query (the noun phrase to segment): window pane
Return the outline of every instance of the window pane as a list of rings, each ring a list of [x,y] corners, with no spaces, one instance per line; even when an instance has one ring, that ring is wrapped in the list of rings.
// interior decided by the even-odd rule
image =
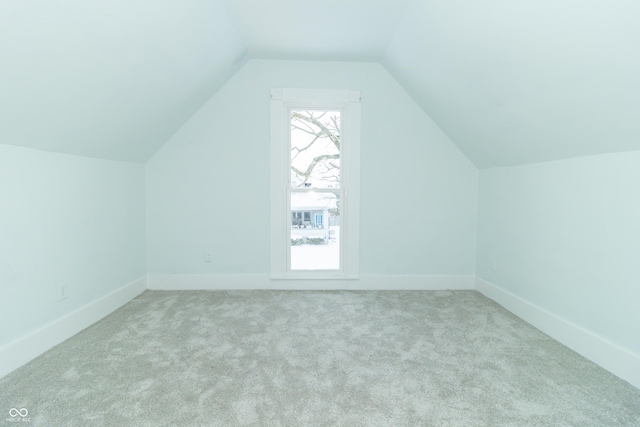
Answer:
[[[291,256],[290,260],[291,270],[340,270],[340,205],[339,194],[333,193],[304,191],[304,192],[291,192]]]
[[[290,119],[291,137],[291,188],[340,188],[340,125],[341,115],[339,111],[320,110],[292,110]]]

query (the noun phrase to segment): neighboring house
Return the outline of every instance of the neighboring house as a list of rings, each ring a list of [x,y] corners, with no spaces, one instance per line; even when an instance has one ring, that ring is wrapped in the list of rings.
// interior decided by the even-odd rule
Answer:
[[[327,216],[327,211],[321,211],[310,209],[312,210],[306,210],[292,211],[292,227],[295,228],[324,228],[325,220]]]
[[[338,201],[336,196],[330,193],[297,193],[293,192],[291,196],[292,232],[292,238],[309,237],[323,237],[327,243],[330,237],[330,226],[334,226],[339,224],[338,207]]]

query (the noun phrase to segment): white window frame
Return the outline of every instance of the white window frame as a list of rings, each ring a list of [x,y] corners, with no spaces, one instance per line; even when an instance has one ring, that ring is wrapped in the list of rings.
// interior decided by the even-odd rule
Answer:
[[[359,275],[360,170],[361,108],[361,96],[359,91],[275,88],[271,90],[270,171],[270,219],[271,279],[314,279],[319,278],[334,279],[357,279]],[[340,249],[340,270],[290,270],[290,257],[291,215],[289,194],[290,184],[290,109],[341,110],[341,143],[340,158],[342,187]]]

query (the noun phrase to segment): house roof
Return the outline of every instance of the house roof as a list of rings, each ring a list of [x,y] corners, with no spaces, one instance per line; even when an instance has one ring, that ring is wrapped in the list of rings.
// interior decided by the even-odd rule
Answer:
[[[337,209],[337,198],[333,197],[326,193],[307,192],[301,193],[294,193],[291,194],[291,210],[298,211],[308,210],[311,211],[319,210],[318,211]]]
[[[453,141],[479,168],[518,164],[619,151],[640,150],[640,5],[631,0],[545,0],[516,2],[508,0],[463,1],[409,0],[269,0],[185,0],[181,2],[129,0],[79,2],[70,0],[50,2],[8,0],[0,3],[0,118],[0,143],[124,161],[145,162],[250,58],[367,61],[380,62]]]

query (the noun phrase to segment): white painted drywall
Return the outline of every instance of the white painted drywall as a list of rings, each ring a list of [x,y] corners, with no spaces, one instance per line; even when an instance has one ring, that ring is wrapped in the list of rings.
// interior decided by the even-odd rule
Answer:
[[[253,58],[261,58],[329,61],[333,60],[356,61],[377,61],[395,33],[406,4],[408,0],[385,0],[363,1],[326,0],[320,1],[262,0],[223,0],[231,18],[246,44],[249,55]]]
[[[445,1],[409,0],[396,31],[381,62],[446,133],[479,168],[509,166],[614,152],[640,150],[640,78],[640,59],[638,44],[640,37],[640,2],[632,0],[547,0],[525,1],[495,0],[449,0]]]
[[[221,0],[191,0],[169,1],[127,0],[96,1],[58,0],[54,2],[23,1],[0,1],[0,51],[2,55],[0,103],[0,139],[2,143],[58,152],[106,159],[144,163],[237,71],[245,60],[245,47]]]
[[[523,166],[482,170],[480,176],[477,276],[527,301],[640,356],[640,278],[640,151],[622,153],[592,156]],[[491,269],[495,259],[495,270]]]
[[[475,270],[475,249],[478,170],[456,147],[379,64],[362,63],[252,60],[248,63],[207,103],[176,134],[146,165],[147,193],[147,266],[149,274],[249,274],[269,272],[269,96],[271,87],[360,90],[362,94],[361,220],[361,274],[473,274]],[[213,262],[204,262],[205,250],[212,252]]]
[[[0,347],[24,337],[35,330],[144,276],[145,272],[144,241],[144,165],[86,158],[0,144],[0,296]],[[57,285],[65,281],[68,287],[68,299],[57,302]]]

